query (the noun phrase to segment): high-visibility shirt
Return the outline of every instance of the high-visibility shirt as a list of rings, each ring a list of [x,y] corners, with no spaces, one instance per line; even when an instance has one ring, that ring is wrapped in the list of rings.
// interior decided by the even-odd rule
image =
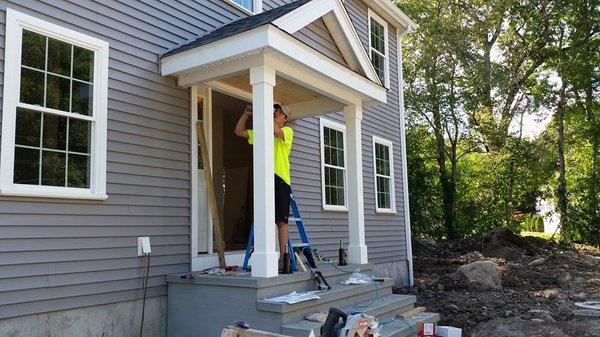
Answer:
[[[291,186],[290,163],[289,158],[291,151],[293,139],[293,130],[287,126],[281,128],[284,135],[284,139],[274,137],[274,173],[289,185]],[[253,141],[254,133],[252,129],[247,129],[248,137],[248,143],[252,145]]]

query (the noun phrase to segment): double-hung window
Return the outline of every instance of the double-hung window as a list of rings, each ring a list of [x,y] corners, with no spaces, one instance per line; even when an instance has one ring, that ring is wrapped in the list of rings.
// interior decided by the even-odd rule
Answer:
[[[386,87],[390,88],[389,75],[389,63],[388,40],[388,27],[387,22],[369,9],[368,11],[369,45],[369,52],[372,63],[381,81]]]
[[[9,8],[7,12],[6,33],[6,51],[0,173],[0,193],[6,195],[100,199],[106,198],[106,130],[108,51],[108,43],[18,12]]]
[[[338,210],[343,211],[347,210],[347,178],[345,146],[345,126],[326,119],[320,118],[320,133],[321,167],[322,192],[323,210]]]
[[[376,196],[376,212],[381,213],[396,213],[394,182],[393,157],[393,145],[391,141],[375,136],[373,136],[373,153],[374,175],[374,180]]]

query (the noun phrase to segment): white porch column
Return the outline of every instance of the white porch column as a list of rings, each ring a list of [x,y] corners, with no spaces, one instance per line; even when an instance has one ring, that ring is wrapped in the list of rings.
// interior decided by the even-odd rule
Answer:
[[[367,251],[367,247],[365,243],[363,188],[362,157],[362,135],[361,131],[362,109],[361,105],[344,106],[344,115],[346,124],[347,142],[348,149],[347,153],[348,173],[348,209],[349,231],[348,262],[355,264],[363,264],[368,262]]]
[[[275,249],[276,243],[275,239],[274,184],[274,153],[273,145],[274,141],[273,124],[273,88],[275,84],[275,69],[262,65],[250,68],[250,84],[252,85],[254,142],[253,147],[253,178],[254,184],[253,188],[254,204],[254,249],[251,273],[252,277],[272,277],[278,275],[278,254]]]

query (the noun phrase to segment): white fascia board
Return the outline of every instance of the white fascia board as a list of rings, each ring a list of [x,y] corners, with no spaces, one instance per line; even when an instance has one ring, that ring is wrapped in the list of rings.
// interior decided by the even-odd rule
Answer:
[[[354,55],[364,74],[372,81],[378,84],[382,84],[373,66],[367,53],[363,47],[359,37],[349,16],[341,0],[314,0],[273,21],[273,25],[290,34],[294,33],[300,29],[308,25],[317,19],[332,13],[337,20],[344,36],[343,42],[338,39],[335,43],[341,43],[345,42]],[[346,49],[345,46],[337,47],[341,49]]]
[[[413,31],[419,26],[396,6],[392,1],[388,0],[363,0],[367,5],[381,16],[388,22],[395,26],[397,28],[402,28],[402,31],[400,35],[404,35]]]
[[[269,45],[274,49],[316,71],[370,98],[364,100],[376,100],[382,103],[386,103],[387,97],[387,90],[382,86],[370,80],[331,60],[322,54],[292,37],[286,33],[275,27],[270,26],[269,33]]]
[[[196,68],[209,65],[212,63],[219,62],[246,54],[250,55],[261,51],[268,44],[266,32],[270,25],[264,25],[248,31],[220,40],[169,56],[161,59],[161,76],[176,75],[183,72],[188,72]]]

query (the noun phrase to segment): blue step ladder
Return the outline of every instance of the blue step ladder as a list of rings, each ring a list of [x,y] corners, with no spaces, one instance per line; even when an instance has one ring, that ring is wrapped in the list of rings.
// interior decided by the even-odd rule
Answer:
[[[307,261],[311,267],[315,267],[314,259],[312,256],[312,248],[296,201],[293,191],[290,188],[290,205],[292,210],[293,218],[287,219],[290,221],[295,221],[301,241],[301,243],[292,244],[292,243],[288,236],[288,251],[290,258],[290,264],[291,270],[296,271],[298,270],[298,266],[295,254],[295,249],[298,248],[307,256]],[[248,265],[250,257],[254,250],[253,240],[254,236],[254,224],[253,224],[250,231],[243,264],[243,270],[249,270]]]

